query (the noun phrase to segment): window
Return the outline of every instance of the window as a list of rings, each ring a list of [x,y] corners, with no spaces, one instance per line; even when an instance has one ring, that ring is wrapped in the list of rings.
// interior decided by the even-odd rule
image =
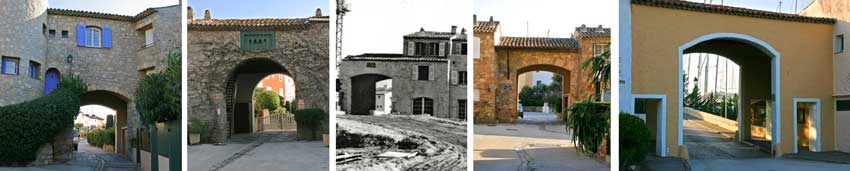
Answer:
[[[420,114],[428,114],[433,116],[433,100],[429,98],[421,97],[420,98],[416,98],[414,99],[413,110],[413,114],[419,115]]]
[[[429,80],[429,66],[418,66],[418,69],[417,80]]]
[[[283,97],[284,96],[283,92],[284,94],[283,88],[279,88],[279,92],[278,90],[279,96]]]
[[[97,27],[89,26],[90,27],[86,27],[86,33],[85,45],[88,47],[102,47],[101,40],[102,33],[101,29]]]
[[[460,52],[461,55],[466,55],[467,53],[467,44],[465,43],[461,43],[461,47]]]
[[[282,74],[278,74],[277,77],[278,77],[278,81],[284,81],[284,75]]]
[[[836,103],[836,111],[850,111],[850,100],[837,100]]]
[[[154,44],[154,40],[153,33],[154,35],[153,29],[148,29],[144,31],[145,39],[145,46],[143,47],[149,47],[153,45]]]
[[[68,38],[69,36],[69,32],[66,30],[62,30],[61,33],[61,37],[64,38]]]
[[[55,37],[56,35],[56,30],[52,29],[51,28],[48,32],[49,37]]]
[[[465,120],[466,118],[466,101],[465,99],[462,99],[458,100],[458,118],[462,120]]]
[[[413,54],[418,55],[425,55],[425,43],[421,42],[416,42],[415,45],[415,53]]]
[[[439,44],[437,43],[429,43],[429,50],[427,55],[431,56],[435,56],[439,54]]]
[[[1,69],[3,74],[16,75],[18,75],[18,66],[19,60],[18,58],[8,57],[4,57],[6,56],[2,57],[2,69]]]
[[[597,56],[600,55],[606,51],[610,50],[609,49],[609,45],[607,44],[594,44],[593,47],[593,56]]]
[[[473,51],[474,52],[473,57],[475,59],[480,58],[480,48],[481,42],[480,38],[476,37],[473,37],[473,46],[474,44]],[[498,42],[497,40],[496,42]]]
[[[376,63],[367,63],[366,67],[369,68],[376,68]]]
[[[467,83],[467,72],[465,71],[458,71],[458,84],[462,85],[466,85]]]
[[[844,35],[837,35],[835,38],[835,53],[842,53],[844,50]]]
[[[40,79],[39,77],[40,65],[39,63],[32,61],[30,61],[29,64],[30,65],[29,68],[28,73],[31,78],[36,79]]]

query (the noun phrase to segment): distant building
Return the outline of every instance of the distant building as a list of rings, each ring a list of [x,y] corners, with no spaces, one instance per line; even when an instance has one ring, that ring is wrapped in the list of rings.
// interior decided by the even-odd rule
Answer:
[[[74,122],[75,124],[79,123],[83,124],[84,127],[89,127],[100,128],[104,126],[105,124],[105,119],[101,118],[94,114],[90,114],[82,113],[83,112],[79,113]]]
[[[294,88],[294,82],[292,82],[292,78],[284,74],[272,74],[262,79],[258,85],[257,83],[257,88],[262,88],[266,90],[274,91],[275,92],[286,101],[292,101],[295,99]]]

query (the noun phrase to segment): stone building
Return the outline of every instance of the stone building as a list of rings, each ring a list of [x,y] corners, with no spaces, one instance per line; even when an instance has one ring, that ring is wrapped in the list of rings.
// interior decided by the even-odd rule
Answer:
[[[84,11],[48,8],[48,0],[16,0],[12,1],[0,1],[0,53],[2,59],[2,73],[0,79],[0,106],[24,102],[45,95],[57,87],[60,78],[73,75],[78,76],[88,84],[90,90],[81,97],[82,105],[96,104],[105,106],[116,110],[116,141],[116,152],[127,157],[132,157],[132,142],[137,138],[136,134],[142,126],[134,105],[134,95],[137,82],[147,73],[164,69],[165,60],[168,53],[180,50],[181,40],[181,22],[179,5],[151,8],[133,16]],[[52,159],[40,157],[38,162],[50,163]]]
[[[452,26],[450,32],[427,31],[423,29],[419,31],[408,34],[403,37],[403,48],[401,54],[385,54],[369,53],[345,57],[339,64],[339,81],[341,82],[340,101],[342,110],[349,114],[364,115],[372,113],[376,106],[376,82],[391,79],[392,92],[390,113],[405,115],[429,115],[443,118],[466,119],[466,100],[467,74],[466,62],[467,56],[467,36],[465,28],[458,31],[456,26]]]
[[[314,16],[302,18],[217,19],[213,19],[209,10],[205,10],[203,18],[195,18],[193,9],[188,7],[188,79],[188,103],[189,119],[196,119],[207,122],[212,135],[208,141],[215,142],[225,142],[230,135],[240,133],[252,133],[257,131],[252,104],[253,91],[257,84],[268,75],[277,74],[284,74],[294,79],[296,104],[304,104],[299,108],[312,108],[321,109],[328,113],[328,70],[329,56],[328,43],[329,17],[322,14],[319,8]]]
[[[518,118],[517,93],[523,87],[518,87],[521,74],[536,71],[547,71],[563,76],[562,89],[563,97],[562,104],[562,110],[577,101],[582,100],[593,94],[587,75],[587,71],[581,69],[581,63],[608,50],[610,46],[610,28],[585,26],[577,27],[571,36],[567,38],[549,37],[517,37],[505,36],[501,35],[500,21],[495,21],[491,16],[489,20],[479,21],[476,15],[474,30],[475,51],[473,65],[475,69],[474,78],[474,118],[476,123],[513,122]]]

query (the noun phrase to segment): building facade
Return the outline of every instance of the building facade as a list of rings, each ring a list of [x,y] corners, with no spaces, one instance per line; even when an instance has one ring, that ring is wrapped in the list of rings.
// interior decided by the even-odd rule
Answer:
[[[291,78],[283,74],[272,74],[262,79],[258,85],[257,83],[257,88],[265,89],[266,90],[273,91],[277,94],[282,98],[281,103],[284,101],[291,101],[295,99],[294,92],[294,87]]]
[[[549,106],[560,105],[564,109],[575,102],[587,99],[593,92],[586,70],[581,69],[581,63],[608,50],[610,43],[610,28],[585,26],[577,27],[570,37],[514,37],[501,35],[500,21],[493,20],[493,18],[479,22],[476,15],[474,32],[475,52],[473,61],[475,70],[474,81],[474,115],[476,123],[513,122],[518,119],[518,93],[528,82],[529,78],[520,76],[526,73],[532,73],[536,71],[546,71],[563,76],[562,89],[562,104],[553,104]]]
[[[442,118],[465,119],[466,111],[466,99],[467,71],[466,64],[467,52],[466,33],[465,29],[458,30],[457,26],[452,26],[449,32],[428,31],[421,29],[417,32],[411,33],[403,37],[403,48],[401,54],[374,54],[370,53],[345,57],[340,63],[339,70],[339,78],[342,84],[341,89],[341,109],[347,113],[365,115],[372,114],[376,107],[377,82],[390,79],[391,83],[390,113],[405,115],[429,115]]]
[[[137,82],[147,73],[164,70],[168,53],[181,51],[181,22],[179,5],[151,8],[133,16],[84,11],[48,8],[48,0],[17,0],[15,1],[0,1],[0,28],[0,55],[2,67],[0,77],[0,106],[25,102],[45,95],[57,87],[60,79],[69,76],[78,76],[88,84],[89,91],[81,97],[81,105],[98,104],[117,110],[116,121],[116,133],[116,152],[132,159],[133,145],[129,143],[138,138],[136,134],[142,126],[134,104],[134,95]]]
[[[195,18],[193,9],[187,9],[188,26],[187,41],[188,75],[187,81],[188,97],[188,118],[209,122],[210,139],[203,141],[224,142],[233,134],[257,132],[252,102],[253,92],[262,79],[270,75],[286,75],[293,79],[296,94],[294,101],[305,108],[321,109],[327,113],[328,108],[329,56],[328,43],[329,17],[317,9],[315,15],[302,18],[225,19],[215,19],[209,10],[204,11],[203,17]]]

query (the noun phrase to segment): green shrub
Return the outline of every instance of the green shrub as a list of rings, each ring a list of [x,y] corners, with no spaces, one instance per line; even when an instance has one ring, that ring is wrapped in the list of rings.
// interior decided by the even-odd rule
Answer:
[[[319,109],[303,109],[295,111],[295,119],[299,129],[298,131],[300,135],[302,131],[301,128],[307,128],[306,133],[310,134],[309,136],[311,140],[316,140],[318,136],[318,132],[322,129],[320,127],[325,118],[326,114],[323,110]]]
[[[619,116],[619,121],[620,151],[620,156],[621,170],[624,170],[624,167],[641,162],[643,161],[648,153],[650,132],[643,120],[636,116],[626,113],[621,112]]]
[[[33,100],[17,104],[9,105],[0,107],[0,165],[24,165],[35,160],[38,149],[46,143],[52,142],[54,137],[61,131],[68,129],[74,126],[73,122],[75,117],[79,112],[80,104],[80,95],[87,91],[87,85],[75,75],[61,80],[57,89],[46,96],[40,97]]]
[[[609,104],[603,103],[584,101],[580,101],[572,105],[568,110],[569,114],[566,119],[567,125],[567,131],[572,131],[572,136],[573,142],[580,151],[588,153],[596,153],[598,149],[609,132],[610,114]]]
[[[114,128],[107,128],[103,129],[99,129],[91,131],[87,136],[86,138],[87,142],[93,146],[99,147],[103,147],[103,145],[114,145],[115,139],[115,132]]]
[[[280,99],[276,92],[270,90],[260,89],[255,89],[254,100],[254,109],[258,112],[263,110],[264,109],[269,109],[270,111],[274,111],[280,107]]]
[[[194,119],[194,118],[190,120],[191,124],[189,127],[189,133],[193,133],[200,134],[201,137],[200,137],[202,141],[208,136],[208,123],[205,121],[200,120],[198,119]]]
[[[169,53],[167,67],[163,72],[147,75],[140,80],[136,92],[136,109],[141,116],[141,119],[144,123],[151,124],[158,122],[162,122],[179,119],[181,112],[181,78],[180,74],[181,66],[180,52]]]

